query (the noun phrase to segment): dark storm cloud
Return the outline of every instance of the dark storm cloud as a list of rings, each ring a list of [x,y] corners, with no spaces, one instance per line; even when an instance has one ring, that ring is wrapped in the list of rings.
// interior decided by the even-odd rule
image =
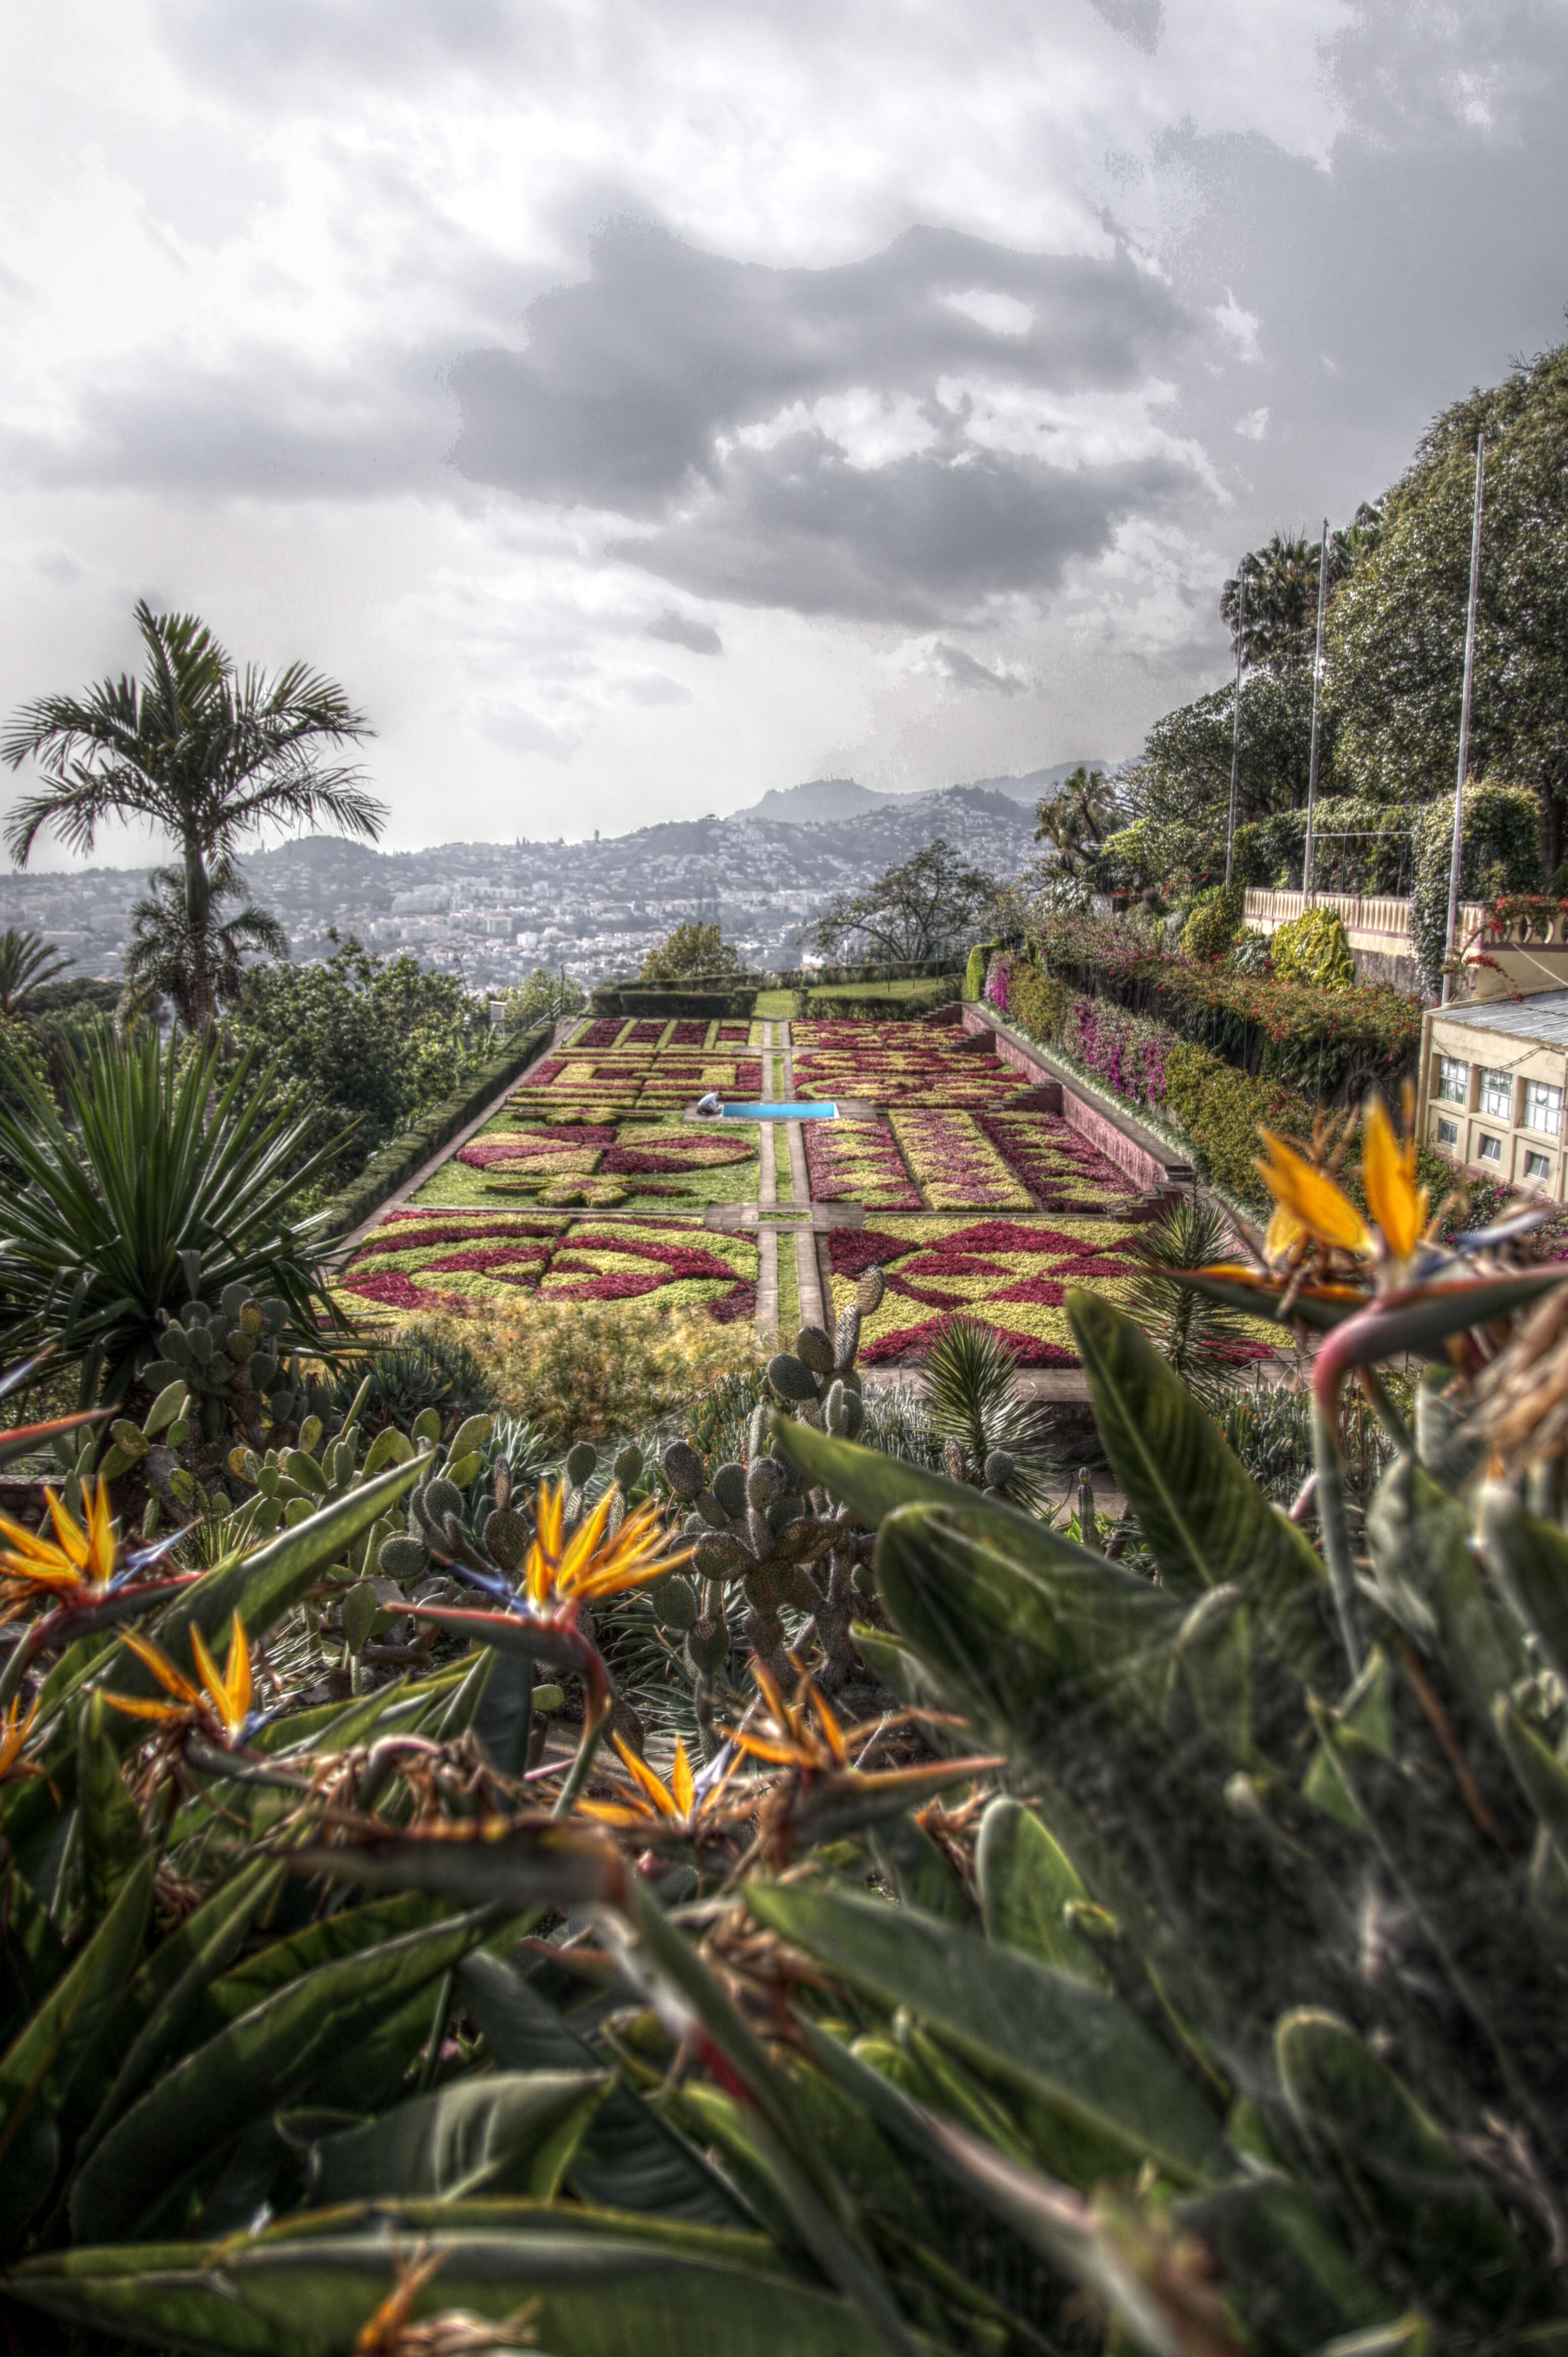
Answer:
[[[682,615],[671,609],[665,612],[645,627],[644,635],[682,647],[691,651],[705,655],[718,655],[723,653],[723,641],[717,630],[706,623]]]
[[[1145,54],[1152,55],[1156,50],[1165,25],[1165,0],[1090,0],[1090,5],[1105,22]]]
[[[1185,321],[1166,288],[1128,261],[1024,254],[954,231],[912,229],[870,260],[830,269],[772,268],[703,252],[647,223],[617,221],[595,239],[588,281],[545,294],[530,307],[526,350],[470,351],[451,372],[464,421],[454,460],[467,475],[529,496],[656,516],[690,478],[711,470],[715,437],[798,402],[855,387],[925,393],[940,375],[974,371],[1063,393],[1132,385],[1176,341]],[[983,327],[951,305],[975,289],[1029,306],[1033,319],[1021,335]]]
[[[1069,559],[1100,554],[1122,517],[1163,507],[1191,484],[1187,468],[1161,458],[1074,471],[988,451],[906,457],[875,468],[854,468],[826,436],[807,432],[764,451],[737,450],[726,457],[710,496],[645,540],[621,542],[611,551],[698,595],[736,602],[925,627],[979,609],[993,596],[1055,587]]]
[[[1165,504],[1193,479],[1187,461],[1161,458],[1070,469],[986,449],[968,438],[966,412],[938,402],[939,381],[973,380],[1062,395],[1135,387],[1183,340],[1187,318],[1165,287],[1129,261],[1025,254],[955,231],[911,230],[870,260],[832,269],[771,268],[701,252],[650,225],[618,221],[595,241],[590,278],[533,303],[525,350],[470,351],[451,372],[463,419],[453,461],[467,477],[541,501],[608,509],[655,527],[614,552],[705,596],[873,619],[928,620],[969,611],[995,593],[1053,584],[1069,557],[1101,552],[1125,514]],[[932,431],[929,450],[865,467],[816,425],[759,449],[736,438],[749,427],[850,391],[916,404]]]

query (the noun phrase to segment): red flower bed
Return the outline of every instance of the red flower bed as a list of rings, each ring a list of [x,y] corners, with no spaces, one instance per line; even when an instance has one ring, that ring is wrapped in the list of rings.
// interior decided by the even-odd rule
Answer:
[[[706,1021],[693,1019],[678,1020],[671,1034],[670,1045],[673,1047],[701,1047],[705,1043],[708,1027]]]
[[[860,1357],[867,1362],[920,1359],[938,1341],[950,1321],[949,1317],[939,1317],[883,1334],[876,1340],[862,1347]],[[1036,1338],[998,1331],[1003,1343],[1021,1366],[1053,1366],[1076,1367],[1079,1362],[1076,1353],[1063,1346]]]
[[[574,1055],[585,1049],[611,1047],[617,1042],[624,1025],[624,1017],[599,1018],[591,1024],[587,1029],[570,1043]]]
[[[662,1037],[665,1027],[663,1020],[645,1018],[634,1022],[623,1043],[627,1046],[657,1045]]]

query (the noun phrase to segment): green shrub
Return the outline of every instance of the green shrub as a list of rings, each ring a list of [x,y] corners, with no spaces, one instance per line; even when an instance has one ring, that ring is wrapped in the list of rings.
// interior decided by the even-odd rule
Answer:
[[[1300,1137],[1310,1133],[1312,1106],[1305,1096],[1278,1083],[1256,1080],[1194,1042],[1178,1040],[1172,1044],[1165,1065],[1165,1106],[1173,1119],[1192,1141],[1200,1176],[1243,1202],[1262,1208],[1266,1200],[1255,1167],[1260,1149],[1258,1132],[1261,1125]]]
[[[1058,1041],[1069,994],[1065,985],[1055,980],[1043,967],[1014,961],[1007,987],[1006,1019],[1045,1045]]]
[[[1243,927],[1245,888],[1238,881],[1228,890],[1222,889],[1205,895],[1195,908],[1183,931],[1181,944],[1185,955],[1197,960],[1213,960],[1226,953]]]
[[[1276,928],[1269,946],[1273,973],[1280,980],[1303,984],[1315,988],[1347,990],[1353,987],[1356,978],[1352,954],[1342,920],[1335,909],[1313,908]]]
[[[965,1001],[974,1001],[979,999],[983,992],[989,956],[989,945],[977,943],[971,950],[966,964],[961,995]]]

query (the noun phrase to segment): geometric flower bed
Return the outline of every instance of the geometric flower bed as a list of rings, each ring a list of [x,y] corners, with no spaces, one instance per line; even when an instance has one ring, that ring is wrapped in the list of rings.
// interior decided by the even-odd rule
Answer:
[[[1132,1181],[1058,1114],[1000,1109],[976,1114],[977,1125],[1040,1208],[1060,1212],[1093,1213],[1106,1210],[1119,1197],[1131,1197],[1136,1190]]]
[[[869,1221],[863,1229],[834,1231],[830,1237],[835,1317],[853,1298],[861,1272],[877,1264],[885,1270],[886,1292],[877,1312],[863,1321],[861,1358],[870,1362],[919,1356],[954,1310],[968,1310],[996,1328],[1023,1365],[1078,1365],[1061,1304],[1069,1286],[1087,1284],[1115,1300],[1136,1269],[1136,1228],[1113,1220],[1035,1221],[901,1219],[895,1216]]]
[[[993,1055],[966,1044],[968,1037],[958,1024],[895,1023],[879,1025],[848,1021],[795,1023],[792,1027],[793,1069],[797,1092],[803,1099],[853,1095],[883,1106],[911,1101],[918,1104],[977,1109],[1002,1104],[1026,1084]]]
[[[805,1143],[811,1200],[820,1202],[857,1201],[871,1209],[921,1209],[921,1197],[900,1158],[896,1138],[884,1122],[853,1122],[813,1118],[800,1124]]]
[[[1031,1195],[969,1111],[930,1106],[896,1108],[891,1116],[892,1129],[929,1209],[1031,1209]]]
[[[502,1207],[510,1199],[553,1207],[696,1209],[708,1200],[754,1199],[757,1178],[757,1131],[752,1125],[732,1125],[721,1138],[682,1122],[643,1118],[564,1124],[529,1120],[508,1109],[461,1146],[417,1191],[417,1203]]]
[[[442,1308],[529,1294],[556,1302],[619,1300],[656,1295],[669,1308],[704,1306],[719,1323],[755,1318],[757,1253],[755,1239],[711,1233],[695,1225],[594,1222],[404,1209],[390,1213],[354,1253],[342,1283],[344,1289],[368,1302],[404,1311]]]
[[[352,1257],[346,1291],[400,1311],[532,1295],[557,1300],[656,1297],[663,1304],[703,1302],[719,1320],[755,1317],[757,1263],[756,1232],[714,1232],[699,1224],[705,1203],[757,1201],[759,1174],[757,1124],[694,1125],[683,1108],[709,1088],[731,1101],[762,1092],[761,1028],[744,1020],[588,1017],[516,1087],[502,1111],[446,1159],[406,1208],[389,1216]],[[918,1357],[959,1308],[993,1324],[1024,1365],[1076,1365],[1062,1304],[1074,1284],[1122,1297],[1138,1265],[1139,1231],[1126,1216],[1137,1188],[1062,1119],[1031,1102],[1027,1081],[950,1023],[794,1022],[793,1079],[801,1098],[858,1098],[879,1109],[874,1120],[800,1123],[812,1201],[863,1206],[866,1224],[829,1232],[835,1318],[865,1269],[880,1265],[887,1281],[880,1308],[863,1323],[862,1354],[869,1363]],[[786,1241],[779,1260],[786,1311],[792,1297],[793,1253]],[[787,1200],[786,1136],[774,1126],[775,1168]],[[1248,1338],[1240,1356],[1269,1347]]]

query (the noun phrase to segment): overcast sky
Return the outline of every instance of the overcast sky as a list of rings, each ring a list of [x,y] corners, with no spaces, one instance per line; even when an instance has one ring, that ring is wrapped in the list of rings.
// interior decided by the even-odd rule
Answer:
[[[769,788],[832,773],[900,790],[1133,749],[1154,716],[1224,676],[1219,583],[1269,530],[1341,521],[1398,472],[1434,410],[1561,336],[1568,285],[1567,0],[55,0],[8,11],[0,41],[0,707],[131,662],[134,598],[200,611],[241,658],[306,658],[340,678],[379,730],[367,756],[399,847],[463,836],[574,835],[744,805]]]

